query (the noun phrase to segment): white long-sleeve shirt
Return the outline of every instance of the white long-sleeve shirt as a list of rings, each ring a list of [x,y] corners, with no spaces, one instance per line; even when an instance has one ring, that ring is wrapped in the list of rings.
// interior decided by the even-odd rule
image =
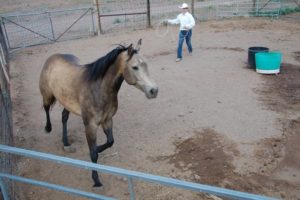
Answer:
[[[180,30],[187,30],[192,29],[195,25],[195,21],[192,15],[188,12],[187,12],[184,14],[182,13],[178,15],[176,19],[168,20],[168,23],[173,24],[180,24]]]

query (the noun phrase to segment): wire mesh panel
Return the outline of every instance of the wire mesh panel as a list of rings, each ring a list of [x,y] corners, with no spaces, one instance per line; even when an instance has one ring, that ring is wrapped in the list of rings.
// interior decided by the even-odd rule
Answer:
[[[263,16],[278,17],[280,13],[281,5],[281,1],[279,0],[271,0],[273,1],[266,0],[263,0],[259,1],[255,11],[255,15],[258,16]]]
[[[8,51],[6,47],[6,43],[4,38],[4,34],[0,26],[0,144],[12,145],[13,141],[12,115],[12,108],[8,76],[7,75],[9,70],[8,65]],[[4,153],[0,153],[0,172],[11,173],[13,164],[12,163],[12,156]],[[13,191],[13,185],[11,181],[5,180],[1,180],[6,184],[6,188],[9,196],[10,196],[12,200],[14,196]],[[1,198],[1,190],[0,192],[0,200]]]
[[[39,12],[24,14],[20,14],[2,15],[2,26],[6,34],[7,42],[10,49],[13,49],[41,44],[52,42],[59,40],[73,39],[90,35],[94,35],[95,32],[93,14],[93,9],[90,7],[83,8],[64,10],[60,10],[43,12]]]
[[[94,26],[93,17],[92,12],[93,14],[93,9],[90,7],[86,7],[88,8],[83,8],[67,10],[56,11],[52,11],[48,13],[50,19],[53,27],[53,31],[52,33],[54,39],[55,37],[55,40],[64,40],[71,39],[93,35],[95,34],[95,30]]]
[[[280,0],[255,0],[257,1],[249,0],[232,0],[234,1],[229,1],[223,4],[221,4],[217,5],[217,10],[216,12],[217,18],[222,18],[238,16],[263,16],[274,17],[278,17],[281,6]]]
[[[19,15],[13,15],[3,16],[4,27],[8,37],[8,42],[11,49],[29,46],[49,42],[49,38],[51,38],[51,28],[49,22],[48,13],[31,13],[33,14]]]
[[[300,0],[282,0],[281,3],[281,5],[283,9],[286,8],[293,8],[300,7]]]
[[[214,19],[216,19],[217,6],[218,6],[221,4],[225,3],[225,1],[215,1],[211,0],[207,1],[199,1],[195,0],[194,10],[194,14],[195,18],[201,21],[209,20]]]
[[[151,20],[154,24],[162,21],[166,19],[171,19],[176,18],[179,13],[180,13],[180,9],[177,7],[180,6],[182,3],[182,1],[178,0],[161,1],[157,0],[151,0]],[[189,3],[188,1],[187,3]]]
[[[8,15],[2,15],[2,25],[6,38],[6,42],[10,49],[14,49],[34,45],[88,36],[96,34],[97,20],[98,16],[96,10],[89,6],[87,7],[66,10],[62,10],[28,13],[26,14],[16,13]],[[281,9],[290,8],[299,8],[300,4],[300,0],[206,0],[186,0],[190,7],[190,12],[194,14],[195,19],[200,21],[214,19],[239,16],[265,16],[278,17]],[[100,17],[100,24],[102,33],[117,32],[124,30],[128,30],[141,29],[147,27],[148,18],[147,17],[147,0],[98,0]],[[178,6],[182,4],[183,0],[169,0],[165,1],[155,0],[150,0],[151,26],[158,26],[163,20],[174,18],[181,12]]]
[[[99,6],[101,22],[102,31],[105,33],[109,32],[133,29],[141,29],[146,27],[146,10],[147,6],[146,1],[134,0],[99,0]]]

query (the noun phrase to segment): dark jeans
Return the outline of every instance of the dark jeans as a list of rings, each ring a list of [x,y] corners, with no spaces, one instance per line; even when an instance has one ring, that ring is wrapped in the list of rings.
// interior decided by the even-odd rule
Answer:
[[[177,58],[182,58],[182,48],[184,40],[185,38],[186,42],[188,49],[189,53],[192,53],[191,36],[192,38],[192,30],[185,31],[181,30],[179,33],[179,39],[177,53]]]

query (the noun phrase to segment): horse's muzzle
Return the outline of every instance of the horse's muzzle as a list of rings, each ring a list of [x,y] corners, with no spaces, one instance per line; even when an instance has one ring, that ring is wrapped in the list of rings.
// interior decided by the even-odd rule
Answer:
[[[150,99],[155,98],[157,97],[158,91],[158,87],[157,86],[155,87],[149,88],[148,92],[147,90],[146,93],[146,97]]]

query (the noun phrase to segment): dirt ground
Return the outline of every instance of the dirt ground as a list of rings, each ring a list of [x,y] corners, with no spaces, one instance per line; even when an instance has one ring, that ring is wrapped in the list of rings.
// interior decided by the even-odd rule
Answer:
[[[300,23],[292,20],[274,20],[259,18],[261,19],[243,19],[203,22],[197,25],[193,33],[194,56],[187,56],[185,46],[183,62],[178,63],[174,62],[177,40],[178,27],[154,27],[153,29],[107,35],[28,48],[14,53],[11,64],[12,70],[13,111],[14,117],[15,146],[89,161],[88,147],[85,139],[83,123],[80,117],[72,115],[69,120],[69,133],[72,144],[76,149],[75,153],[63,152],[61,138],[61,106],[57,103],[51,113],[53,131],[49,134],[44,133],[45,118],[38,87],[39,74],[45,60],[54,53],[70,53],[78,56],[82,63],[92,62],[113,48],[113,44],[124,42],[136,42],[139,38],[143,38],[142,53],[148,61],[151,75],[161,88],[157,99],[147,100],[141,92],[124,83],[119,94],[119,109],[114,119],[115,145],[101,155],[98,163],[112,166],[228,188],[285,199],[300,200],[300,148],[300,62],[299,57],[300,37]],[[101,179],[104,184],[103,188],[92,188],[92,182],[89,171],[32,159],[18,158],[16,169],[17,174],[98,193],[121,199],[128,199],[127,182],[121,178],[101,173]],[[247,67],[247,50],[249,46],[268,46],[272,50],[280,50],[283,54],[282,74],[276,75],[260,75]],[[136,181],[134,182],[137,199],[214,199],[211,196],[189,192],[153,184]],[[19,200],[82,199],[71,195],[16,183]],[[102,143],[105,138],[102,132],[98,130],[98,143]]]

